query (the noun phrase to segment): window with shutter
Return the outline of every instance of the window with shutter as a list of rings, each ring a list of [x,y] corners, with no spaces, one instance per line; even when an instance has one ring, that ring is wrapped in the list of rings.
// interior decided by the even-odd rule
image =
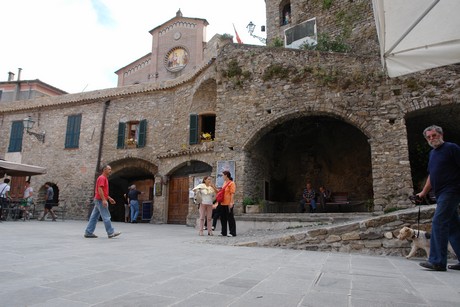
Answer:
[[[117,149],[121,149],[125,147],[125,130],[126,124],[122,122],[119,122],[118,130],[117,145]]]
[[[79,146],[79,139],[81,127],[81,122],[82,116],[83,115],[80,114],[76,115],[72,115],[68,117],[66,134],[65,143],[65,148],[78,148]]]
[[[197,114],[190,114],[190,120],[189,139],[189,145],[198,144],[199,139],[198,124],[198,120],[199,118]]]
[[[137,140],[138,147],[145,147],[146,141],[146,140],[147,121],[142,119],[139,123],[139,129],[138,138],[138,142]]]
[[[215,136],[215,130],[216,114],[204,114],[200,115],[194,114],[190,114],[190,133],[189,144],[191,145],[200,143],[204,141],[210,141],[214,140]]]
[[[8,150],[8,152],[21,152],[22,149],[23,131],[24,130],[23,121],[14,121],[13,120],[11,129],[10,140]]]

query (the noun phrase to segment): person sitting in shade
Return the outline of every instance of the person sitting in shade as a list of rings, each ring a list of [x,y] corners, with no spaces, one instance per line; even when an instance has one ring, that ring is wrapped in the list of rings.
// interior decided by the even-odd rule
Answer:
[[[310,209],[310,213],[315,213],[317,208],[316,203],[316,193],[312,186],[310,182],[307,182],[306,187],[303,192],[301,201],[300,202],[300,209],[301,213],[307,212],[306,211],[306,205],[308,204]]]

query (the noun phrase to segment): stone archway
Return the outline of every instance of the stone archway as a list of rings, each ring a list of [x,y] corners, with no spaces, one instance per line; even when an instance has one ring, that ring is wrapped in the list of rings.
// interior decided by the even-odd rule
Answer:
[[[157,166],[148,161],[136,158],[126,158],[111,162],[112,172],[111,176],[109,177],[110,191],[111,196],[115,199],[116,205],[110,207],[110,211],[112,216],[112,220],[121,222],[124,221],[124,199],[123,195],[128,191],[128,187],[133,184],[136,184],[136,188],[144,193],[139,196],[140,207],[140,211],[144,202],[153,202],[153,193],[154,177],[158,172]],[[141,211],[138,220],[142,221],[142,211]]]
[[[417,110],[409,113],[405,116],[409,150],[409,155],[411,167],[411,172],[414,189],[417,194],[422,189],[427,176],[427,172],[428,154],[431,149],[422,135],[424,129],[429,126],[433,125],[437,125],[443,128],[445,141],[460,144],[460,127],[458,124],[460,120],[460,105],[455,104],[443,105]]]
[[[368,200],[373,198],[373,189],[371,151],[367,136],[356,127],[337,118],[325,115],[317,115],[292,118],[280,123],[254,141],[245,149],[247,160],[246,174],[245,182],[255,182],[256,184],[245,186],[244,194],[274,202],[282,203],[290,203],[294,205],[299,201],[306,182],[310,181],[316,189],[322,184],[334,192],[347,192],[350,200],[358,200],[364,203]],[[353,207],[352,211],[364,211],[368,209],[364,205],[359,207]]]
[[[212,167],[208,164],[200,161],[192,160],[179,165],[175,170],[171,171],[168,186],[168,205],[167,224],[186,224],[191,211],[189,194],[189,190],[193,187],[194,183],[193,180],[196,175],[211,175]]]

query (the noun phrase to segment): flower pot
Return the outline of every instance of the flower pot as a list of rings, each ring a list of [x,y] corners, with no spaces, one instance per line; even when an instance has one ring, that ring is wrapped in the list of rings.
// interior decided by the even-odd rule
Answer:
[[[260,206],[258,205],[246,205],[246,213],[251,214],[260,213]]]

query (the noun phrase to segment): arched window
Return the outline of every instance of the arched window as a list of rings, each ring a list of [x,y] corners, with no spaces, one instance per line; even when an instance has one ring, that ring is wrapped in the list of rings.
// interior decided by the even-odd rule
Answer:
[[[281,26],[290,24],[291,22],[291,5],[289,0],[287,1],[283,1],[280,5],[280,20]]]

